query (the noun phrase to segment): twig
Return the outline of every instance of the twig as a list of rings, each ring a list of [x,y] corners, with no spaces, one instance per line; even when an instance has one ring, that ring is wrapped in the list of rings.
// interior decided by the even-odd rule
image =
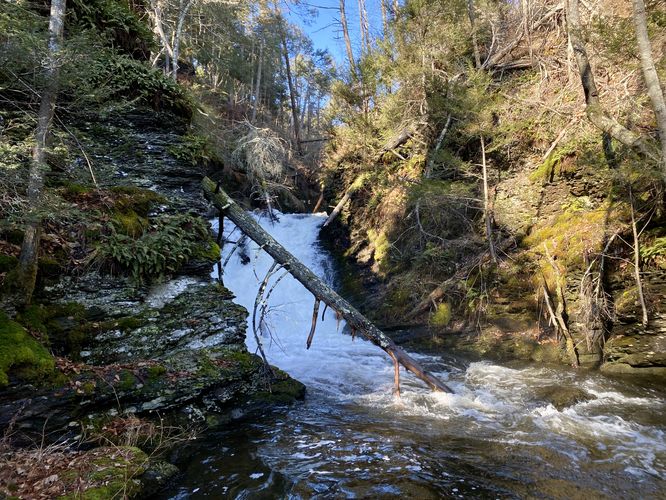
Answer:
[[[317,323],[319,307],[320,305],[320,300],[316,297],[313,309],[311,328],[306,342],[306,349],[310,349],[312,342],[315,332]]]
[[[272,374],[273,374],[262,346],[262,343],[258,334],[256,322],[256,315],[258,307],[269,280],[277,266],[277,262],[273,262],[273,263],[267,272],[260,286],[254,302],[252,323],[254,336],[257,343],[257,346],[265,365]]]
[[[557,321],[557,324],[565,337],[567,347],[567,351],[569,355],[574,368],[579,368],[579,363],[578,354],[575,343],[571,334],[564,316],[566,312],[566,307],[562,284],[562,277],[556,262],[551,255],[546,244],[544,243],[545,254],[556,275],[555,278],[556,290],[558,301],[554,314]],[[547,290],[545,282],[545,277],[544,280],[544,290]]]
[[[65,131],[73,138],[84,157],[86,161],[93,183],[98,190],[99,187],[95,177],[92,164],[82,145],[76,136],[76,135],[71,132],[68,127],[64,124],[60,118],[56,116],[56,118]]]
[[[632,228],[632,232],[634,240],[633,251],[634,249],[634,274],[636,282],[637,290],[642,311],[642,325],[644,328],[648,326],[649,318],[647,308],[644,296],[643,288],[640,273],[640,257],[639,236],[637,231],[634,207],[634,199],[631,185],[629,185],[630,204],[630,208]]]

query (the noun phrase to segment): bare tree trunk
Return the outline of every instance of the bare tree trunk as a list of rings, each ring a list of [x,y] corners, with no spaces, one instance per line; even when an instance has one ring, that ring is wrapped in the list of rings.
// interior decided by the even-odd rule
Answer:
[[[214,205],[239,227],[246,235],[256,242],[277,262],[287,270],[314,295],[317,301],[322,301],[346,320],[351,329],[363,335],[366,339],[379,347],[389,354],[396,364],[401,364],[429,386],[433,391],[452,392],[450,388],[433,375],[422,368],[420,364],[399,347],[387,336],[344,299],[307,268],[267,233],[213,181],[207,177],[203,181],[204,192]]]
[[[442,143],[449,129],[452,118],[452,114],[448,114],[446,122],[438,137],[436,142],[435,147],[430,156],[426,165],[426,168],[424,172],[424,176],[426,179],[430,179],[432,175],[434,167],[435,162],[435,158],[437,154],[441,148]]]
[[[59,81],[60,65],[58,55],[62,46],[66,5],[66,0],[52,0],[50,12],[48,50],[45,75],[46,86],[41,96],[41,100],[38,116],[38,122],[34,135],[35,142],[32,153],[32,159],[29,172],[29,181],[27,194],[30,205],[27,224],[19,258],[17,282],[21,288],[20,302],[27,304],[30,302],[36,284],[42,217],[42,197],[44,185],[44,176],[48,169],[46,162],[46,153],[47,141],[51,122],[53,118]]]
[[[257,72],[256,85],[253,102],[253,106],[251,118],[251,123],[254,124],[256,119],[257,112],[257,108],[259,107],[260,94],[261,84],[262,68],[263,60],[263,49],[265,43],[261,42],[259,52],[259,56]]]
[[[467,0],[467,9],[471,27],[471,32],[475,65],[477,69],[481,69],[481,63],[479,50],[478,45],[476,27],[475,23],[476,17],[474,2],[474,0]]]
[[[361,38],[362,49],[362,53],[367,54],[370,50],[370,39],[369,30],[368,17],[365,4],[365,0],[358,0],[359,18]]]
[[[567,29],[569,38],[574,51],[585,96],[586,106],[586,113],[591,123],[601,130],[627,146],[636,148],[648,157],[655,158],[640,135],[629,130],[620,124],[603,109],[599,99],[599,95],[585,45],[581,35],[580,21],[578,7],[579,0],[568,0],[567,23]]]
[[[303,151],[302,150],[300,133],[299,116],[296,100],[294,85],[292,78],[292,76],[288,49],[285,32],[284,31],[281,35],[285,65],[286,69],[290,99],[294,132],[295,146],[298,154],[302,155]]]
[[[340,18],[347,55],[349,61],[350,67],[352,74],[356,74],[356,69],[352,47],[348,27],[345,10],[345,0],[340,0]]]
[[[182,0],[179,1],[179,14],[176,29],[174,30],[173,41],[172,73],[172,78],[177,81],[177,74],[179,67],[178,63],[181,39],[183,26],[189,10],[196,0],[188,0],[184,5]]]
[[[162,0],[150,0],[150,6],[149,15],[153,22],[153,30],[160,40],[165,54],[165,72],[169,73],[170,62],[173,58],[173,49],[164,29],[163,21]]]
[[[641,323],[643,327],[647,327],[649,320],[649,318],[640,275],[640,256],[639,235],[637,230],[637,226],[635,218],[634,201],[633,192],[631,186],[629,186],[631,217],[632,231],[634,242],[633,251],[634,249],[634,273],[639,301],[641,307],[642,315]]]
[[[306,80],[305,85],[305,90],[303,100],[300,109],[300,123],[302,128],[304,124],[306,119],[306,114],[308,107],[308,103],[310,100],[312,89],[312,87]],[[307,137],[307,131],[305,136]]]
[[[493,263],[497,264],[497,257],[493,240],[492,227],[492,213],[490,209],[488,184],[488,180],[486,159],[484,138],[481,135],[482,165],[483,178],[484,200],[484,214],[486,235],[489,247],[490,256]]]
[[[388,33],[388,9],[387,0],[380,0],[381,2],[381,10],[382,22],[383,32],[383,36],[385,39]]]
[[[634,12],[634,19],[641,63],[644,77],[646,83],[648,94],[651,100],[658,128],[661,146],[661,159],[662,175],[666,181],[666,104],[652,55],[652,49],[648,36],[645,4],[643,0],[633,0]]]

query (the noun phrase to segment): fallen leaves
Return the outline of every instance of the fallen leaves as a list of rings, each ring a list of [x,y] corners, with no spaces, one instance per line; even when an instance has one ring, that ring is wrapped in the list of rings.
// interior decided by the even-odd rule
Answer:
[[[43,449],[21,450],[11,450],[0,455],[0,495],[22,499],[50,499],[65,495],[78,497],[87,490],[108,485],[115,478],[119,476],[118,472],[108,472],[108,469],[128,469],[120,472],[130,480],[137,467],[134,463],[137,457],[135,449],[119,447],[102,447],[87,451],[76,451],[67,449],[64,445],[52,445]]]

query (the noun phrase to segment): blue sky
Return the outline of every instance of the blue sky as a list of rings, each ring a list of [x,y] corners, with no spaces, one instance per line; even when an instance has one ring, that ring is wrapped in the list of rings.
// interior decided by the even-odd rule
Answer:
[[[346,60],[345,48],[339,21],[339,0],[303,0],[300,7],[288,7],[287,16],[291,22],[298,24],[313,41],[316,49],[328,49],[339,64],[344,64]],[[346,0],[346,13],[355,56],[360,52],[360,37],[358,5],[358,0]],[[366,10],[368,14],[371,35],[375,37],[381,36],[381,9],[380,0],[366,0]],[[318,14],[314,17],[308,15],[308,9],[315,9]]]

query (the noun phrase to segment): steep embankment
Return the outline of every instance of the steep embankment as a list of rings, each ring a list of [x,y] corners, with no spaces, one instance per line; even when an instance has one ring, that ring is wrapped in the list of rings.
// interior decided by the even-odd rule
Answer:
[[[476,353],[597,366],[611,372],[666,374],[666,351],[663,183],[651,172],[651,160],[601,133],[585,116],[583,91],[573,57],[567,57],[567,23],[562,4],[543,2],[526,39],[511,27],[520,23],[522,13],[511,10],[497,14],[506,23],[498,35],[507,48],[487,45],[489,65],[480,71],[461,64],[471,57],[467,47],[443,45],[439,53],[436,35],[430,35],[432,65],[414,64],[409,50],[395,54],[395,65],[377,71],[386,78],[411,71],[423,76],[400,80],[396,91],[375,94],[371,110],[357,111],[342,89],[335,92],[333,102],[343,119],[327,152],[323,181],[328,199],[337,202],[346,193],[352,195],[337,222],[322,233],[335,249],[363,270],[359,278],[356,266],[347,274],[346,287],[378,321],[390,326],[429,322],[435,348],[455,345]],[[617,2],[597,2],[585,24],[592,64],[603,86],[602,102],[610,114],[649,137],[655,119],[644,93],[642,77],[634,46],[619,41],[635,37],[629,9]],[[396,23],[394,36],[400,39],[402,30],[412,25],[455,29],[469,21],[464,13],[442,7],[450,18],[434,16],[430,10],[414,7],[407,18]],[[636,278],[632,212],[639,235],[640,284],[645,297],[646,327]],[[653,46],[659,47],[663,11],[655,8],[649,20],[654,32]],[[484,191],[484,169],[488,185],[487,200]],[[656,55],[663,71],[663,52]],[[489,239],[498,258],[493,262]],[[494,19],[492,9],[481,18]]]

